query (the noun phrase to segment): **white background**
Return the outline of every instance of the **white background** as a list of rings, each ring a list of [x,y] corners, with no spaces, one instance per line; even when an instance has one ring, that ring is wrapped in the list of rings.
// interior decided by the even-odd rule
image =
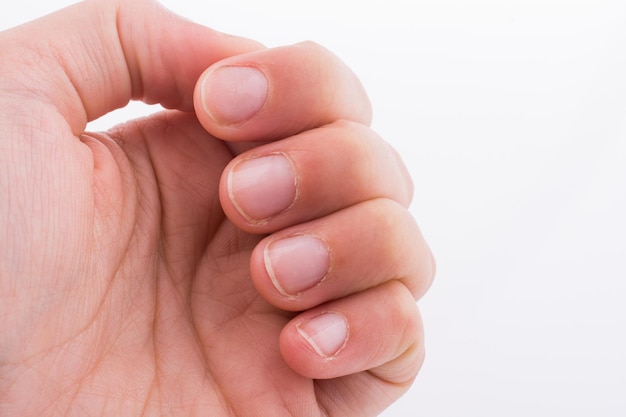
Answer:
[[[220,30],[256,38],[270,47],[310,39],[327,46],[353,67],[369,91],[375,108],[375,129],[401,151],[414,177],[417,192],[412,209],[438,258],[438,278],[427,296],[419,302],[426,323],[428,356],[422,372],[411,391],[385,413],[384,417],[489,416],[626,416],[626,2],[597,0],[400,0],[370,1],[223,0],[219,1],[167,0],[162,2],[179,13]],[[2,8],[0,27],[8,27],[71,3],[63,0],[20,0]],[[135,104],[98,124],[98,128],[146,110]]]

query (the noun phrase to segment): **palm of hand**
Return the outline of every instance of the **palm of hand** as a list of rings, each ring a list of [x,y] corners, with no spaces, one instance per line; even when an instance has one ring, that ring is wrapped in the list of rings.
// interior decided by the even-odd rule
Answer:
[[[191,115],[162,114],[151,120],[129,124],[108,136],[83,137],[83,141],[94,151],[95,172],[79,172],[89,166],[78,155],[76,167],[68,167],[65,160],[57,165],[57,171],[47,173],[60,186],[77,183],[70,175],[86,179],[77,189],[88,190],[93,180],[95,195],[73,192],[74,202],[62,193],[40,197],[47,199],[46,211],[61,218],[67,209],[77,210],[67,228],[55,228],[56,234],[39,236],[56,247],[55,257],[32,253],[43,261],[31,273],[56,277],[38,284],[38,315],[25,313],[22,325],[46,340],[25,340],[23,345],[14,347],[22,359],[13,365],[15,374],[26,372],[30,377],[19,381],[41,394],[26,407],[35,415],[43,415],[43,410],[82,411],[86,414],[115,411],[117,415],[174,414],[184,409],[190,415],[257,415],[261,406],[268,415],[313,413],[317,406],[313,381],[297,374],[285,365],[277,347],[279,334],[290,316],[271,306],[257,294],[249,277],[249,254],[260,238],[237,230],[224,216],[217,197],[219,177],[232,155],[224,143],[210,137]],[[74,259],[71,268],[83,274],[68,274],[67,257]],[[24,217],[36,220],[37,213],[24,212]],[[37,317],[48,317],[44,324]],[[169,410],[160,409],[166,403]]]

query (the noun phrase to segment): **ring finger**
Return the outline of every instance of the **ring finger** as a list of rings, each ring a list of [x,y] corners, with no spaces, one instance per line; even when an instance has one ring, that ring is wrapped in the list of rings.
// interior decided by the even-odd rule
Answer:
[[[284,310],[301,311],[323,303],[374,287],[391,280],[397,280],[403,283],[415,298],[419,298],[429,286],[434,276],[434,263],[430,250],[408,210],[394,201],[386,199],[375,199],[355,205],[323,218],[280,231],[263,240],[254,250],[251,260],[252,278],[259,292],[271,303]]]

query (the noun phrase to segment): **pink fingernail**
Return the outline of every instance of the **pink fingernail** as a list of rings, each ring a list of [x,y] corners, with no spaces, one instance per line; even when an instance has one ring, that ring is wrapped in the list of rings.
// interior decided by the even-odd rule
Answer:
[[[262,222],[288,209],[295,202],[297,186],[296,177],[288,158],[280,153],[266,156],[245,160],[236,165],[229,174],[228,181],[228,189],[231,200],[239,212],[251,222]]]
[[[265,263],[267,271],[274,285],[281,294],[288,296],[294,296],[317,285],[328,273],[330,262],[330,255],[327,245],[318,238],[307,235],[299,235],[278,240],[271,243],[265,248]]]
[[[256,68],[248,67],[226,66],[211,72],[202,82],[202,104],[205,111],[217,122],[221,124],[231,124],[238,123],[248,120],[261,110],[266,101],[269,87],[267,79],[263,73]]]
[[[336,313],[328,312],[301,323],[296,326],[299,333],[311,346],[320,356],[327,358],[335,357],[345,346],[348,338],[348,325],[344,317]]]

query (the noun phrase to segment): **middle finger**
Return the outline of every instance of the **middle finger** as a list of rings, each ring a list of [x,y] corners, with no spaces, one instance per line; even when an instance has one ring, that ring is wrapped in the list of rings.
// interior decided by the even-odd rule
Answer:
[[[290,138],[255,148],[235,158],[226,168],[220,184],[220,197],[225,214],[242,230],[252,233],[271,233],[284,228],[324,216],[357,203],[378,198],[391,199],[406,207],[410,204],[413,192],[411,179],[396,151],[367,127],[353,122],[339,121],[327,126],[305,132]]]

